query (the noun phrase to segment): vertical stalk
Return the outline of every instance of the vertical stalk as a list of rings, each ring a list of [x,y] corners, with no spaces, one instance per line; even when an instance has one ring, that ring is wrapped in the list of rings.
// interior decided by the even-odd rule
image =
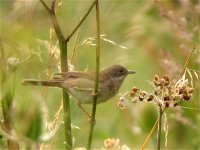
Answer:
[[[160,145],[161,141],[161,135],[162,123],[162,119],[163,111],[161,107],[159,107],[159,119],[158,126],[158,130],[157,139],[158,137],[157,144],[157,150],[160,150],[160,147],[161,143]]]
[[[72,149],[72,141],[71,124],[70,109],[70,105],[69,94],[63,90],[63,101],[64,117],[65,134],[66,144],[67,145],[66,149]],[[63,42],[65,41],[63,39],[62,42],[58,42],[60,43],[61,57],[61,71],[63,72],[67,72],[68,70],[67,53],[67,43]]]
[[[96,55],[96,74],[95,85],[93,95],[94,95],[93,100],[92,116],[91,121],[89,134],[88,141],[87,150],[90,150],[91,148],[93,134],[95,122],[96,106],[97,102],[98,90],[99,76],[100,60],[100,27],[99,10],[99,2],[100,1],[96,0],[96,6],[95,4],[96,12],[96,20],[97,36],[96,34],[97,38]]]

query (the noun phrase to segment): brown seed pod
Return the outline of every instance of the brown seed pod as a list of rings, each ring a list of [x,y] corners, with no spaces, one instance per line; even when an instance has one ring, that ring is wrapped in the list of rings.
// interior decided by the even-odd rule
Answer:
[[[184,89],[182,88],[180,88],[178,92],[178,94],[183,94]]]
[[[129,95],[131,97],[135,97],[136,93],[134,92],[130,92]]]
[[[182,98],[183,100],[187,101],[192,97],[188,95],[187,95],[183,95]]]
[[[163,76],[164,80],[169,82],[170,80],[168,76],[166,75]]]
[[[142,101],[144,100],[144,97],[143,96],[139,96],[139,100]]]
[[[154,81],[159,81],[159,76],[158,75],[154,75]]]
[[[145,91],[140,91],[139,95],[143,97],[145,97],[146,93]]]
[[[169,101],[170,99],[170,97],[168,96],[166,96],[162,99],[165,101]]]
[[[124,109],[126,106],[124,102],[120,101],[118,101],[117,105],[119,105],[117,106],[121,108],[119,109]]]
[[[125,100],[125,96],[124,98],[123,96],[119,98],[119,101],[124,102]]]
[[[164,86],[169,86],[170,82],[169,81],[165,81]]]
[[[163,86],[165,82],[164,78],[162,78],[158,81],[160,81],[160,85]]]
[[[176,107],[179,103],[177,101],[176,104],[175,102],[173,106]]]
[[[139,88],[135,87],[133,87],[132,90],[135,94],[136,93],[139,91]]]
[[[165,107],[169,107],[169,102],[167,100],[165,103]]]
[[[154,97],[153,95],[149,95],[149,99],[148,97],[147,101],[151,101],[155,98]]]

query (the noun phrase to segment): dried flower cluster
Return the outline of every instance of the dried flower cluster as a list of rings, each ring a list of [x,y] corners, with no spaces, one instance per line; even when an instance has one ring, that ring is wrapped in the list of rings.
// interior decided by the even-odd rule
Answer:
[[[121,147],[120,142],[120,140],[118,139],[109,138],[105,140],[104,141],[104,146],[103,150],[105,149],[106,150],[130,150],[130,148],[126,145],[122,145]]]
[[[104,145],[101,149],[100,147],[99,150],[130,150],[130,148],[126,145],[120,145],[120,141],[121,140],[112,138],[108,138],[104,140]],[[77,148],[73,149],[75,150],[86,150],[86,148],[84,147],[79,147]]]
[[[122,98],[121,96],[117,104],[120,109],[124,109],[126,105],[125,104],[125,97],[122,96]]]
[[[131,101],[134,102],[141,101],[145,101],[152,102],[156,104],[161,107],[165,107],[166,108],[170,106],[176,106],[183,101],[188,101],[192,97],[193,89],[190,85],[189,86],[188,79],[185,79],[185,76],[184,76],[174,84],[171,82],[170,78],[166,75],[162,77],[160,77],[157,75],[155,75],[153,79],[153,92],[151,93],[138,89],[140,88],[134,87],[133,87],[131,92],[129,93],[129,97],[131,97]]]

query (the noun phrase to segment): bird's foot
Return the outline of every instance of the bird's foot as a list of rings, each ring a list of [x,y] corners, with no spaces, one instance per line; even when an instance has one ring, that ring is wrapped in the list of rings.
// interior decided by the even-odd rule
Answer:
[[[91,118],[88,119],[89,122],[93,125],[97,124],[96,123],[96,119],[91,117]]]
[[[99,89],[96,93],[93,89],[92,94],[92,96],[95,96],[99,94],[100,90]]]

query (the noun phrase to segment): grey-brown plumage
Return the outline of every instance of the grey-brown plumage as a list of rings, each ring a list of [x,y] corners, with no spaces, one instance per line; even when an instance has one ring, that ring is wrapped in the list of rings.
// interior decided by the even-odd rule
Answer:
[[[63,88],[79,101],[79,103],[82,103],[89,104],[93,102],[93,96],[92,94],[95,82],[95,73],[93,72],[84,72],[78,71],[76,72],[67,72],[55,74],[55,76],[50,80],[46,81],[42,81],[29,79],[25,79],[22,83],[24,85],[44,86],[57,87]],[[128,74],[132,74],[136,72],[132,71],[128,71],[127,69],[120,65],[113,65],[101,71],[100,70],[99,83],[99,90],[97,102],[98,103],[104,102],[115,96],[121,85],[123,81]]]

